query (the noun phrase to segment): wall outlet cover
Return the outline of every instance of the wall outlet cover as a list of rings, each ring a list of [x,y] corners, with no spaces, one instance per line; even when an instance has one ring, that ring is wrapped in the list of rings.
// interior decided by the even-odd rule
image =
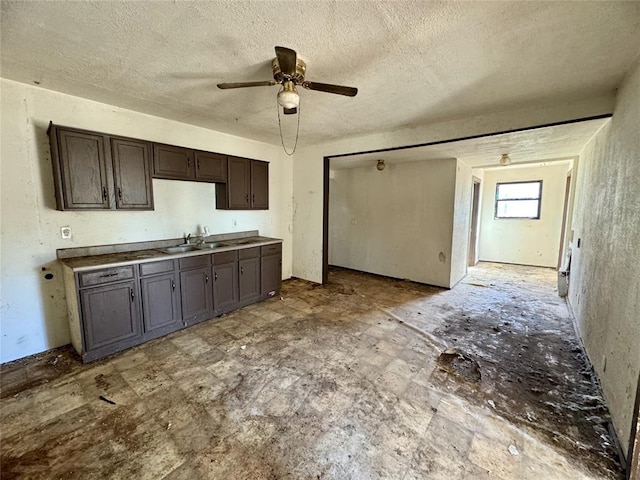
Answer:
[[[61,238],[64,239],[71,239],[71,227],[67,226],[64,226],[60,228],[61,234]]]

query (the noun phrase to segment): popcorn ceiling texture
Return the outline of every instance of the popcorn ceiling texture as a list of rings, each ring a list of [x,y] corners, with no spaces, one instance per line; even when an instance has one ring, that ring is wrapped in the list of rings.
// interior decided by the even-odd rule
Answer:
[[[307,80],[359,87],[358,97],[352,98],[302,90],[300,146],[320,143],[338,137],[348,137],[509,110],[540,103],[551,105],[571,100],[612,94],[632,62],[640,40],[640,5],[636,2],[463,2],[258,2],[2,2],[2,77],[23,82],[117,106],[279,145],[276,110],[276,87],[222,91],[215,88],[218,82],[270,80],[274,45],[293,47],[308,64]],[[285,128],[295,131],[295,119],[285,118]]]

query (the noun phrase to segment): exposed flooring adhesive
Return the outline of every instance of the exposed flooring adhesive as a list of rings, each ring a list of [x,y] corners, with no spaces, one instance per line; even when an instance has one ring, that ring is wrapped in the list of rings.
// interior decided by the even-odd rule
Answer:
[[[472,268],[467,281],[486,285],[486,289],[461,283],[451,291],[339,269],[331,269],[329,286],[318,286],[299,280],[286,281],[281,296],[88,365],[81,365],[71,349],[64,348],[2,366],[0,467],[2,479],[96,478],[177,479],[437,479],[620,479],[622,474],[603,423],[609,417],[572,329],[565,303],[553,292],[554,270],[485,264]],[[482,378],[476,383],[460,381],[437,366],[437,358],[447,348],[455,348],[477,361]]]

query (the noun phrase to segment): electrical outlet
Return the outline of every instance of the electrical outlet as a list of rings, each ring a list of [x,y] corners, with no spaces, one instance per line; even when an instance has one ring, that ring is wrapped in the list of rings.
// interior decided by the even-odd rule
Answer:
[[[71,227],[67,226],[64,226],[60,228],[61,234],[61,238],[64,239],[71,239]]]
[[[236,219],[232,219],[232,225],[233,227],[237,227],[237,221]]]

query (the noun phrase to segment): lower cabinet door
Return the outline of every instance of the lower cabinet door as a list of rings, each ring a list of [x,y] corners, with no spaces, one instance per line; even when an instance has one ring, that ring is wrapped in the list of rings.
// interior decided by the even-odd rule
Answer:
[[[228,263],[229,264],[216,265],[213,267],[214,277],[214,290],[215,310],[217,315],[235,310],[239,306],[238,289],[238,262]]]
[[[245,305],[259,299],[261,294],[260,281],[260,257],[245,259],[239,261],[239,300],[242,305]]]
[[[80,294],[84,331],[85,352],[89,352],[108,347],[105,355],[131,346],[141,335],[141,326],[135,280],[105,286],[82,289]]]
[[[271,297],[280,292],[282,283],[282,276],[281,272],[282,268],[281,254],[271,255],[261,257],[261,293],[262,297]]]
[[[212,318],[214,316],[213,305],[213,291],[211,279],[211,266],[180,272],[180,280],[182,311],[183,324],[188,325]]]
[[[177,276],[174,272],[166,274],[142,278],[141,281],[141,288],[144,332],[145,338],[149,338],[165,334],[178,329],[182,327],[182,317],[179,285],[177,285]]]

